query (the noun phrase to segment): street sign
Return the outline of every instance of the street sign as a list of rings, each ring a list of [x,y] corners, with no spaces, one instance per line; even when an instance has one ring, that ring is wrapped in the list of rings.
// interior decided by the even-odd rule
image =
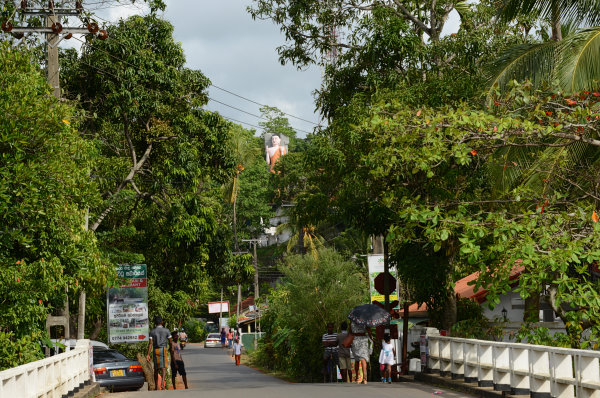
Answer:
[[[374,305],[378,302],[384,303],[385,299],[385,294],[379,292],[375,285],[375,279],[383,273],[384,269],[384,255],[369,255],[368,258],[369,280],[371,301]],[[389,299],[391,303],[397,302],[398,299],[396,291],[396,277],[397,273],[394,267],[390,267],[390,273],[392,277],[390,280],[390,287],[392,289],[389,295]],[[397,304],[389,307],[393,309],[398,309]],[[382,279],[381,290],[383,292],[383,281]]]
[[[386,273],[382,272],[374,278],[374,286],[377,291],[382,295],[391,294],[396,290],[396,278],[389,273],[387,273],[388,281],[388,288],[386,292],[385,287],[385,277]]]
[[[117,268],[117,274],[125,284],[118,286],[111,286],[107,292],[108,328],[109,341],[111,344],[128,343],[134,343],[148,340],[149,331],[148,308],[147,273],[147,268],[145,264],[120,264]]]
[[[220,301],[218,302],[210,302],[208,303],[208,307],[209,313],[219,313],[224,312],[229,313],[229,301]]]

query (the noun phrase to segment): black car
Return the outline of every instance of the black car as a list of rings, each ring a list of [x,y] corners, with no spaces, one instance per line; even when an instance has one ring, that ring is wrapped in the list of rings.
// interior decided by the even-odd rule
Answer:
[[[93,347],[93,365],[96,381],[102,386],[112,391],[121,390],[136,390],[142,387],[145,381],[143,370],[141,365],[137,360],[133,360],[128,358],[116,350],[96,347]]]

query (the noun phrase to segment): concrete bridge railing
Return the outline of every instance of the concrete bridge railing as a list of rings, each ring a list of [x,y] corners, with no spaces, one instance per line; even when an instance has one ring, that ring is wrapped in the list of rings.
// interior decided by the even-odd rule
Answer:
[[[13,398],[61,398],[81,387],[90,380],[91,357],[89,340],[78,340],[75,348],[69,351],[0,372],[0,397]]]
[[[463,379],[467,382],[476,382],[483,387],[491,387],[499,391],[508,391],[514,395],[529,395],[533,398],[583,398],[600,397],[600,352],[591,350],[569,349],[535,345],[454,338],[442,336],[429,336],[429,358],[428,367],[434,372],[450,376],[454,379]]]

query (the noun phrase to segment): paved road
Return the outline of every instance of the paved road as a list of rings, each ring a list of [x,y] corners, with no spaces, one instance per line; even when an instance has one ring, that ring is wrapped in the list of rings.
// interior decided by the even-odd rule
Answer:
[[[448,398],[469,397],[464,394],[436,388],[428,385],[417,383],[394,383],[390,385],[373,382],[366,385],[345,384],[297,384],[289,383],[267,375],[245,366],[236,367],[232,358],[219,348],[204,349],[199,345],[188,345],[183,352],[190,390],[164,391],[148,391],[126,392],[102,395],[108,398],[151,398],[178,397],[185,398],[198,397],[215,398],[217,393],[219,398],[284,398],[364,398],[374,396],[381,398],[428,398],[439,397]],[[439,391],[442,394],[432,394]]]

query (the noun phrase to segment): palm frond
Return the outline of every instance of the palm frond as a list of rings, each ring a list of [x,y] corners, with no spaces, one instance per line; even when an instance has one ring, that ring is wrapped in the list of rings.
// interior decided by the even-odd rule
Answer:
[[[583,90],[592,90],[598,88],[600,79],[600,27],[593,27],[584,29],[570,36],[560,44],[561,61],[557,64],[556,73],[561,87],[568,93],[577,92]]]
[[[458,1],[454,7],[455,9],[461,17],[461,18],[465,15],[469,13],[471,10],[471,5],[467,2],[469,1],[463,0],[465,1]]]
[[[489,82],[488,97],[497,88],[502,91],[506,89],[508,83],[513,80],[520,81],[530,80],[534,86],[538,86],[545,82],[551,81],[557,55],[556,50],[558,46],[557,42],[553,41],[539,44],[525,44],[516,46],[509,49],[500,55],[487,70],[490,77]]]
[[[518,16],[527,14],[536,13],[544,18],[551,18],[555,6],[562,22],[572,22],[576,24],[582,24],[595,25],[600,24],[600,0],[500,0],[498,7],[498,13],[501,18],[506,21],[512,20]]]
[[[493,195],[497,198],[501,197],[518,186],[522,185],[532,177],[530,171],[536,155],[541,149],[530,147],[505,147],[497,150],[493,156],[493,161],[489,162],[488,169]]]
[[[512,20],[520,15],[527,14],[531,13],[534,9],[539,9],[539,7],[536,7],[536,3],[538,3],[538,0],[502,0],[498,2],[498,14],[503,20],[508,21]]]

